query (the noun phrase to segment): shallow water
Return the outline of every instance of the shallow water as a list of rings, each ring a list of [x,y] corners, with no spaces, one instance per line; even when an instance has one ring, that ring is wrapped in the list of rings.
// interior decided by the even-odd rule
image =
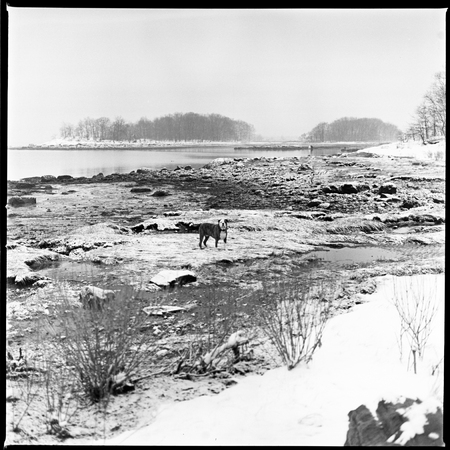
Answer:
[[[25,149],[8,149],[7,180],[18,180],[22,178],[47,175],[70,175],[76,177],[91,177],[101,172],[104,176],[114,173],[128,173],[139,168],[160,169],[164,167],[171,170],[178,166],[190,165],[194,168],[199,168],[217,158],[223,157],[229,158],[278,157],[308,157],[310,152],[306,149],[292,150],[253,150],[249,149],[237,150],[231,147],[200,147],[172,149],[79,149],[75,150]],[[314,155],[329,155],[339,153],[342,146],[332,147],[314,148]]]
[[[293,258],[296,265],[303,274],[320,266],[324,268],[328,266],[332,268],[356,264],[365,265],[377,262],[381,263],[391,261],[404,261],[413,256],[421,255],[425,257],[443,257],[445,253],[445,246],[427,246],[406,245],[397,247],[387,248],[374,246],[346,247],[335,249],[318,250]],[[109,266],[104,264],[98,264],[87,261],[56,261],[39,271],[40,274],[59,281],[70,281],[84,283],[97,283],[98,286],[111,288],[112,285],[119,285],[117,276],[111,275],[118,272],[118,265]]]
[[[320,251],[315,251],[304,256],[305,259],[323,262],[330,262],[336,264],[342,265],[356,263],[368,263],[377,261],[398,260],[401,254],[400,250],[389,250],[385,248],[377,247],[355,247],[353,248],[347,247]]]

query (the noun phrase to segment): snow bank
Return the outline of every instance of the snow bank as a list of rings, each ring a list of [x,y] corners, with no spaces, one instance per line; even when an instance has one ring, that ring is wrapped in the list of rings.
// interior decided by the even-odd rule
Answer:
[[[441,160],[445,160],[446,144],[446,140],[442,140],[435,144],[424,145],[416,141],[410,141],[403,143],[402,142],[386,144],[380,146],[367,148],[355,152],[355,154],[362,152],[368,152],[384,156],[411,157],[424,160],[428,159]]]
[[[441,402],[443,376],[430,376],[429,360],[422,363],[418,376],[407,370],[406,363],[399,360],[398,333],[400,324],[398,315],[392,301],[397,276],[378,277],[378,290],[366,298],[371,300],[354,308],[351,312],[333,318],[327,325],[320,348],[309,365],[301,365],[291,371],[281,368],[270,371],[261,376],[248,376],[232,387],[215,396],[206,396],[183,402],[163,404],[146,426],[120,435],[108,441],[90,441],[89,444],[128,445],[306,445],[340,446],[344,444],[348,427],[348,412],[363,404],[374,410],[382,398],[393,400],[402,396],[421,399],[434,398]],[[417,275],[425,286],[432,286],[440,306],[439,313],[435,320],[427,351],[433,363],[443,356],[444,328],[444,275]]]

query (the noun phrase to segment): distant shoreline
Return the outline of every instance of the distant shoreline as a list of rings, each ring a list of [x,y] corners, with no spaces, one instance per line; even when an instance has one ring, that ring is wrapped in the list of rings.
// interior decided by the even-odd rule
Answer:
[[[188,148],[205,148],[209,147],[226,148],[232,147],[236,150],[284,150],[307,149],[311,146],[314,148],[324,148],[342,146],[345,148],[376,146],[387,144],[391,142],[325,142],[289,144],[285,142],[250,143],[244,144],[235,142],[225,143],[202,143],[167,145],[160,144],[152,145],[114,145],[110,144],[98,145],[71,144],[63,145],[44,145],[44,144],[33,146],[16,146],[8,147],[8,150],[97,150],[169,150],[167,151]]]

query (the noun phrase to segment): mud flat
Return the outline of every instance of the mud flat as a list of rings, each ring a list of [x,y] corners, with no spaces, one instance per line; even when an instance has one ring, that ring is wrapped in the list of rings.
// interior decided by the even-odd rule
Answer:
[[[149,296],[160,290],[150,280],[162,270],[190,270],[198,280],[182,287],[184,302],[196,302],[201,309],[205,290],[213,286],[219,289],[246,289],[258,286],[264,281],[303,277],[311,282],[332,275],[342,280],[339,306],[335,314],[344,312],[361,301],[360,295],[374,290],[373,277],[388,274],[440,273],[444,271],[445,218],[445,162],[404,157],[384,157],[368,152],[344,154],[337,156],[217,159],[202,168],[177,167],[174,171],[139,169],[128,174],[97,175],[91,178],[73,178],[69,176],[28,178],[17,182],[8,182],[7,262],[8,298],[8,346],[15,351],[29,345],[35,319],[51,313],[51,303],[57,284],[67,283],[69,295],[76,298],[82,286],[92,284],[104,288],[137,286]],[[218,392],[227,384],[213,380],[195,383],[163,377],[144,382],[143,391],[163,392],[165,385],[170,398],[181,399]],[[221,218],[228,218],[228,240],[201,250],[198,244],[198,225],[203,222],[215,222]],[[273,363],[258,361],[251,370],[267,370]],[[128,429],[136,425],[132,411],[128,411]],[[90,425],[79,436],[91,436],[95,427]],[[127,408],[124,398],[116,402],[114,408]],[[155,396],[147,396],[141,407],[156,400]],[[111,436],[115,433],[113,424],[106,435]],[[16,436],[19,443],[29,438]]]

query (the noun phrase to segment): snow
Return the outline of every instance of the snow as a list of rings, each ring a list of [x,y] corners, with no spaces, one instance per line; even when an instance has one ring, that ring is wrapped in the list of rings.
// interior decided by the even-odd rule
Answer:
[[[399,142],[381,145],[381,146],[367,148],[360,150],[354,153],[367,152],[377,154],[381,156],[412,157],[423,160],[430,159],[445,160],[446,144],[446,140],[441,140],[435,144],[422,145],[421,143],[417,141]]]
[[[443,355],[444,331],[444,273],[401,277],[405,279],[419,278],[421,282],[414,286],[434,286],[433,291],[439,302],[438,314],[435,318],[424,360],[419,362],[417,375],[404,362],[400,361],[398,339],[400,325],[398,313],[392,301],[398,276],[377,277],[378,288],[374,294],[362,296],[368,301],[355,307],[349,312],[332,318],[326,326],[320,347],[309,364],[301,364],[290,371],[283,367],[266,372],[263,376],[253,375],[240,379],[238,384],[214,396],[203,396],[188,401],[163,404],[144,427],[123,433],[108,441],[89,441],[90,445],[100,444],[115,445],[306,445],[340,446],[344,444],[348,428],[348,413],[364,403],[373,412],[381,399],[419,398],[424,402],[404,411],[409,420],[403,428],[399,441],[403,442],[423,430],[424,414],[442,403],[443,374],[441,369],[431,377],[431,365],[436,364]]]

